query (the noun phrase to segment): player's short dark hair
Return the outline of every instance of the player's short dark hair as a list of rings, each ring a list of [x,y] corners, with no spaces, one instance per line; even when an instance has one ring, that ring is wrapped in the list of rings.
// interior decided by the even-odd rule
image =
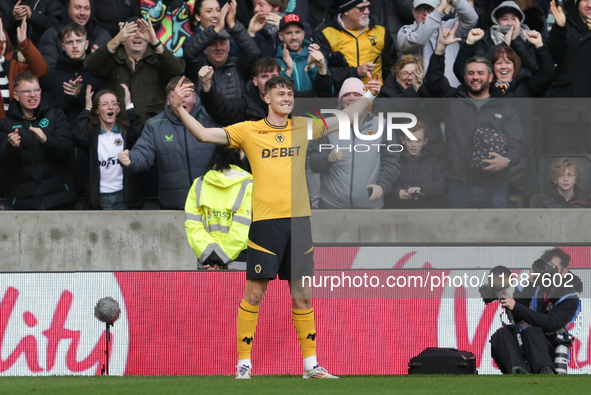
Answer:
[[[290,89],[295,92],[295,89],[293,84],[290,80],[285,77],[281,76],[277,76],[270,78],[265,84],[265,94],[268,94],[272,89],[277,88],[286,88]]]
[[[23,82],[30,82],[35,81],[39,84],[39,79],[32,73],[28,71],[24,71],[24,72],[19,73],[15,78],[13,82],[14,89],[16,90],[20,83]]]
[[[67,25],[64,28],[61,33],[61,38],[63,42],[67,36],[71,34],[75,34],[76,36],[81,37],[87,35],[87,31],[85,27],[78,24],[74,22],[72,22]]]
[[[564,268],[569,266],[569,263],[571,258],[569,254],[568,254],[563,250],[559,248],[553,248],[555,249],[546,250],[543,254],[540,259],[545,260],[543,261],[548,262],[555,257],[557,257],[561,260],[561,264]]]
[[[175,88],[182,76],[178,76],[171,79],[166,86],[166,96],[168,96]],[[183,85],[194,83],[187,77],[186,76]]]
[[[271,58],[262,58],[256,62],[253,68],[253,76],[256,77],[261,73],[268,72],[272,72],[276,70],[279,72],[281,68],[279,63],[275,59]]]

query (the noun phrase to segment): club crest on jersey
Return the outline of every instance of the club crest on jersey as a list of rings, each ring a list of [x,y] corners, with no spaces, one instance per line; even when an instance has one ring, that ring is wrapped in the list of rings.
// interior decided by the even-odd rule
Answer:
[[[284,136],[282,133],[277,133],[275,137],[275,138],[278,143],[283,143],[285,141],[285,137]]]
[[[46,118],[42,118],[44,119],[40,120],[39,125],[42,128],[44,128],[48,126],[49,124],[49,120]]]
[[[257,274],[259,274],[261,272],[262,268],[260,264],[257,264],[254,269]]]
[[[123,144],[123,140],[119,138],[117,138],[114,140],[114,144],[117,146],[121,146]]]

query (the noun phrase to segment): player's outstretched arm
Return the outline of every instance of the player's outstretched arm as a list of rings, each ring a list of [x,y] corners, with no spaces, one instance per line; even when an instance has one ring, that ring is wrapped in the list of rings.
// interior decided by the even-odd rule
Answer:
[[[367,91],[365,95],[357,100],[357,101],[342,111],[349,117],[351,124],[353,123],[353,115],[356,113],[361,113],[374,99],[379,94],[381,87],[381,83],[379,77],[379,72],[374,80],[372,77],[370,72],[367,73],[368,78],[368,82],[366,85]],[[339,130],[339,122],[337,117],[331,117],[326,120],[328,130],[323,134],[326,135],[335,132]]]
[[[173,106],[177,113],[183,124],[198,141],[223,145],[229,144],[226,132],[221,128],[207,128],[190,115],[182,105],[183,98],[190,94],[194,94],[194,84],[183,84],[185,77],[183,76],[179,81],[174,91]]]

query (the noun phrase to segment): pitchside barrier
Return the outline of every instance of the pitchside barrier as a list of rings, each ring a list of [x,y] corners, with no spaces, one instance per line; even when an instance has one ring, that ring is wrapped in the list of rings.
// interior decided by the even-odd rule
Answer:
[[[96,301],[109,295],[119,302],[122,312],[112,331],[110,373],[116,375],[232,375],[236,368],[236,313],[244,289],[244,272],[169,270],[183,265],[197,267],[184,235],[182,212],[77,213],[33,213],[1,213],[0,242],[0,375],[98,375],[105,361],[105,325],[93,316]],[[313,213],[313,231],[319,243],[315,251],[316,275],[310,280],[313,287],[319,361],[334,374],[406,374],[408,361],[428,346],[454,347],[475,353],[480,374],[500,373],[491,360],[488,338],[501,326],[502,315],[498,303],[484,305],[476,288],[487,279],[488,269],[500,264],[513,269],[517,282],[544,250],[559,245],[572,256],[570,268],[587,286],[591,277],[591,248],[581,241],[589,231],[586,210],[529,210],[544,218],[522,216],[520,223],[514,219],[519,210],[478,210],[486,225],[479,236],[477,228],[472,226],[475,210],[457,210],[401,212],[387,210],[378,218],[374,212],[340,212],[341,227],[320,222],[336,212]],[[253,351],[254,374],[301,374],[302,364],[297,337],[291,319],[291,303],[285,283],[272,281],[262,306]],[[578,336],[571,351],[569,374],[591,373],[591,302],[586,291],[582,295],[582,314],[572,331]],[[411,242],[407,238],[417,234],[423,223],[423,237]],[[174,247],[178,248],[175,262],[170,259]],[[493,233],[490,246],[482,239]],[[504,235],[490,232],[506,228]],[[535,243],[532,234],[542,235]]]

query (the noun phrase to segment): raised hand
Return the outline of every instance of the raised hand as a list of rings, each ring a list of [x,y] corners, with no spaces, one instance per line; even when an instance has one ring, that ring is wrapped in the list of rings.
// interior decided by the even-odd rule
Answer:
[[[266,18],[264,14],[259,12],[260,13],[256,13],[250,21],[248,29],[248,32],[251,37],[254,37],[256,33],[257,32],[261,30],[267,22]]]
[[[286,66],[286,73],[290,78],[293,72],[294,64],[294,63],[292,58],[291,58],[289,50],[288,51],[287,46],[284,42],[283,47],[283,49],[282,54],[283,52],[283,56],[282,58]]]
[[[422,65],[418,64],[417,64],[414,71],[413,76],[412,84],[414,89],[418,92],[418,91],[420,87],[423,83],[423,69]]]
[[[448,46],[463,39],[454,36],[458,28],[459,24],[459,22],[455,23],[452,29],[448,29],[444,27],[444,23],[442,20],[441,25],[441,31],[439,35],[439,43],[445,46]]]
[[[221,9],[218,19],[218,23],[215,25],[214,29],[218,34],[225,28],[226,18],[228,14],[230,6],[230,3],[226,3]]]
[[[159,40],[156,34],[151,22],[141,18],[137,20],[137,34],[149,44],[154,45],[158,44]]]
[[[119,44],[123,44],[128,38],[134,36],[138,30],[138,24],[135,22],[126,22],[122,25],[122,27],[120,23],[120,30],[116,37],[115,37],[117,40]]]
[[[557,25],[562,27],[565,26],[566,21],[566,17],[563,11],[562,7],[558,6],[557,8],[555,0],[550,1],[550,10],[554,18]]]
[[[282,17],[275,13],[270,13],[266,15],[266,19],[267,23],[269,23],[277,27],[278,30],[281,18]]]
[[[132,103],[129,89],[126,84],[122,83],[119,85],[123,88],[124,92],[124,102],[125,106],[126,106]]]
[[[189,95],[189,94],[194,92],[194,84],[184,84],[185,78],[183,75],[179,81],[176,86],[174,90],[173,103],[173,107],[178,111],[181,107],[182,109],[183,99]]]
[[[483,38],[484,34],[484,30],[477,28],[473,29],[471,29],[466,39],[466,43],[470,45],[474,44]]]
[[[214,73],[213,67],[209,66],[204,66],[199,70],[198,75],[199,80],[201,83],[201,87],[204,92],[208,92],[211,88],[211,80],[213,76],[213,71]]]
[[[92,87],[89,83],[86,88],[85,103],[85,108],[91,110],[92,112],[92,107],[93,105],[92,100],[94,92],[92,91]]]
[[[537,48],[539,48],[543,46],[543,42],[541,34],[536,31],[532,30],[528,32],[527,31],[526,39]]]
[[[12,146],[16,148],[20,146],[21,138],[19,134],[19,130],[18,128],[13,132],[8,134],[8,141]]]
[[[237,8],[237,4],[236,0],[232,0],[232,2],[228,4],[230,4],[230,5],[226,19],[226,23],[227,23],[229,29],[231,29],[234,27],[235,23]]]
[[[449,4],[448,0],[441,0],[440,4],[438,5],[436,9],[443,13],[445,13],[446,8],[450,5]]]
[[[27,39],[27,22],[25,17],[23,20],[22,18],[21,26],[19,27],[17,27],[17,38],[19,44]]]
[[[379,77],[379,73],[376,74],[376,78],[374,80],[372,77],[371,73],[367,73],[368,82],[365,86],[367,90],[371,91],[374,97],[377,97],[381,89],[381,85],[382,85]]]

